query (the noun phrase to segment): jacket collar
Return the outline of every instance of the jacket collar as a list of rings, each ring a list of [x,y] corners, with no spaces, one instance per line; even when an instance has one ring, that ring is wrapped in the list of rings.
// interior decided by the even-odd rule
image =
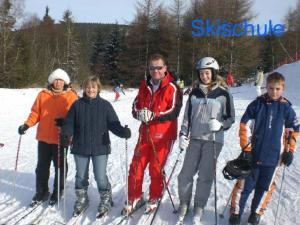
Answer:
[[[174,79],[171,73],[167,71],[166,70],[166,74],[165,77],[161,80],[159,89],[160,89],[168,85],[169,83],[174,81]],[[147,86],[152,88],[151,77],[152,76],[148,75],[147,78],[146,82]]]

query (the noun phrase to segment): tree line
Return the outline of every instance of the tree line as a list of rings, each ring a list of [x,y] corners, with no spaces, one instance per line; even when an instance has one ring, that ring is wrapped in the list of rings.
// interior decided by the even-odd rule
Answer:
[[[192,21],[196,19],[208,19],[212,22],[220,20],[224,23],[235,24],[253,20],[256,14],[252,10],[253,0],[173,0],[168,6],[157,0],[137,0],[134,19],[128,24],[77,23],[74,19],[70,10],[64,12],[60,21],[56,24],[51,15],[51,9],[46,7],[44,17],[40,18],[34,15],[26,19],[22,17],[23,0],[0,0],[0,86],[9,88],[41,86],[45,85],[49,73],[54,69],[59,67],[67,71],[73,82],[79,84],[86,76],[95,75],[99,77],[104,85],[112,85],[116,81],[124,83],[128,86],[137,86],[147,73],[147,62],[150,54],[159,53],[167,57],[169,69],[177,79],[184,79],[189,85],[196,77],[195,65],[198,59],[205,56],[211,56],[217,59],[222,67],[220,73],[224,75],[229,72],[233,73],[235,78],[243,80],[252,75],[258,65],[263,65],[265,71],[271,71],[283,62],[289,63],[300,58],[298,51],[300,27],[300,0],[298,0],[296,7],[288,12],[285,19],[285,35],[281,37],[268,36],[258,37],[219,37],[205,36],[200,38],[192,36]],[[23,22],[16,28],[17,24],[22,18]]]

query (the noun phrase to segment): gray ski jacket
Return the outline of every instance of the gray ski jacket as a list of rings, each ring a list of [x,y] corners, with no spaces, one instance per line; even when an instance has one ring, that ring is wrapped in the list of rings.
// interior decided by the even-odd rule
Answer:
[[[235,112],[233,100],[232,96],[225,85],[223,84],[222,80],[218,79],[212,85],[206,94],[200,87],[198,82],[193,89],[189,96],[188,100],[186,104],[184,116],[181,128],[180,135],[190,135],[190,139],[213,140],[213,133],[209,129],[208,122],[213,118],[219,120],[223,124],[223,128],[220,131],[216,132],[216,142],[223,144],[224,142],[224,131],[230,128],[235,121]]]

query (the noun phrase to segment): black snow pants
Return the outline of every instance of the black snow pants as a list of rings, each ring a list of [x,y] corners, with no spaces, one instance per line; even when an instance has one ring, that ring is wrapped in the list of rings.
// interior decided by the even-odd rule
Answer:
[[[54,165],[55,169],[55,177],[53,187],[53,192],[57,192],[58,180],[58,145],[56,144],[48,144],[44,142],[40,141],[38,143],[38,160],[36,170],[35,169],[36,175],[36,192],[41,194],[45,193],[49,191],[48,182],[50,173],[50,169],[51,161],[53,160]],[[64,159],[64,148],[61,147],[60,150],[60,194],[62,190],[63,192],[64,186],[64,167],[63,163]],[[66,173],[67,175],[68,167],[67,162],[66,164]],[[67,159],[67,153],[66,155],[66,161]]]

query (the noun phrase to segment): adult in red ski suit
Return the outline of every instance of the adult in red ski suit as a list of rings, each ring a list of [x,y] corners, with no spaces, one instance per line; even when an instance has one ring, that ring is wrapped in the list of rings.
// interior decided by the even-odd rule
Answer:
[[[163,56],[156,54],[151,56],[149,63],[149,71],[150,75],[146,79],[141,82],[138,94],[134,101],[132,113],[134,118],[142,122],[139,129],[139,137],[138,142],[135,148],[134,155],[130,167],[128,182],[128,196],[129,202],[124,208],[129,211],[135,207],[136,203],[142,199],[142,186],[145,168],[149,163],[149,174],[151,178],[151,182],[149,192],[149,199],[147,207],[157,206],[158,199],[161,198],[164,185],[164,181],[163,169],[167,159],[168,155],[177,136],[177,120],[182,104],[182,96],[180,91],[176,85],[173,77],[167,70],[166,62]]]

